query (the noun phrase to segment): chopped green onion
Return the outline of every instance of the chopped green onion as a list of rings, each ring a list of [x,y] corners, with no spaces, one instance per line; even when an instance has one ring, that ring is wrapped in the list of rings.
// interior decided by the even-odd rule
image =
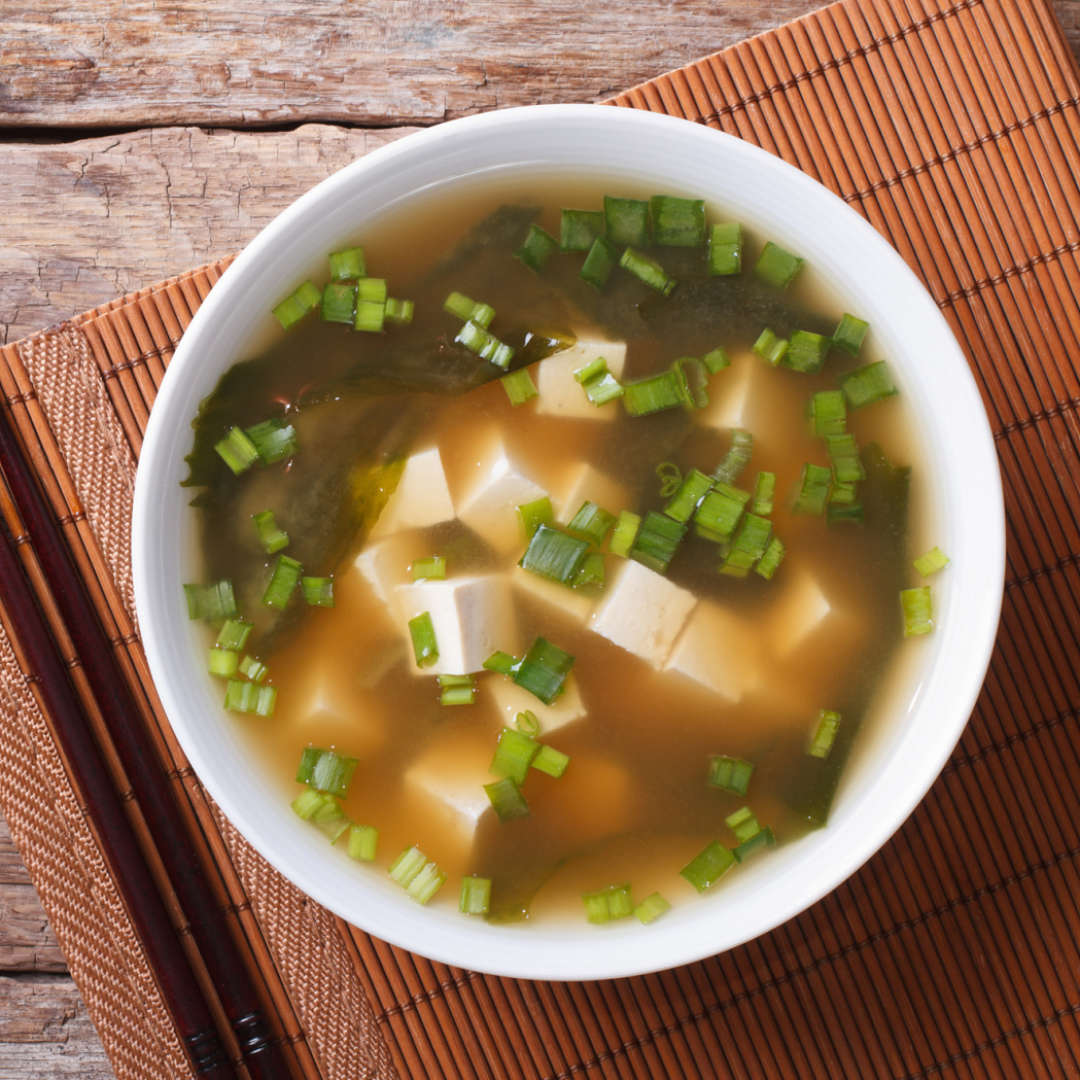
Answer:
[[[595,376],[582,384],[584,392],[592,404],[600,406],[623,396],[624,388],[610,372],[606,371],[602,374]]]
[[[831,469],[810,463],[805,463],[800,478],[800,488],[793,507],[796,512],[820,515],[824,513],[832,477]]]
[[[747,839],[738,845],[733,851],[734,858],[741,863],[756,851],[765,847],[771,846],[776,842],[771,826],[760,829]]]
[[[385,303],[381,301],[365,300],[357,299],[352,327],[357,331],[375,333],[382,332],[385,318]]]
[[[573,377],[578,383],[583,384],[595,377],[603,374],[608,371],[606,361],[602,356],[595,356],[585,364],[573,371]]]
[[[601,545],[615,522],[615,516],[591,501],[587,500],[582,505],[566,527],[568,532],[597,546]]]
[[[713,474],[714,480],[718,483],[734,484],[743,468],[749,463],[753,449],[753,437],[751,433],[742,429],[733,429],[732,434],[732,443],[723,461],[718,465]]]
[[[199,619],[210,622],[231,618],[237,614],[234,592],[231,581],[226,578],[218,582],[207,585],[187,584],[183,585],[189,619]]]
[[[515,724],[518,731],[527,736],[534,737],[540,733],[541,727],[538,717],[530,710],[524,710],[516,714]]]
[[[301,586],[305,601],[309,606],[334,607],[333,582],[333,577],[312,577],[306,576],[301,578]]]
[[[880,361],[856,369],[840,377],[841,387],[851,407],[856,408],[897,394],[897,389],[893,383],[886,364]]]
[[[925,578],[939,571],[949,564],[949,558],[936,546],[914,560],[913,564],[917,572]]]
[[[273,511],[266,510],[252,515],[261,545],[267,554],[274,554],[289,545],[289,536],[278,527]]]
[[[440,697],[440,706],[463,706],[475,704],[476,686],[469,676],[465,676],[469,681],[465,684],[446,685],[440,682],[442,686]]]
[[[442,580],[446,578],[446,558],[438,555],[415,560],[410,567],[410,573],[412,581],[429,580]]]
[[[845,312],[832,336],[832,344],[843,349],[852,355],[857,356],[869,327],[869,323]]]
[[[585,558],[589,545],[586,541],[576,538],[548,525],[540,525],[536,529],[520,562],[522,568],[562,584],[572,584]]]
[[[349,829],[347,844],[347,854],[355,860],[371,862],[375,859],[379,834],[377,828],[369,825],[353,824]]]
[[[582,898],[585,907],[587,920],[595,924],[603,924],[612,920],[629,916],[633,911],[630,884],[619,886],[612,886],[596,892],[583,894]]]
[[[208,650],[208,672],[212,675],[222,677],[231,677],[237,673],[239,662],[239,653],[234,650],[213,647]]]
[[[600,289],[606,284],[619,259],[618,250],[603,237],[598,237],[593,243],[583,263],[579,273],[580,277],[595,288]]]
[[[490,324],[477,317],[477,309],[481,307],[478,303],[458,291],[452,291],[443,302],[443,309],[463,322],[471,321],[485,328]],[[494,309],[487,305],[482,305],[490,311],[494,317]]]
[[[764,328],[752,346],[752,351],[764,359],[772,366],[776,366],[784,359],[789,347],[788,339],[781,338],[770,328]]]
[[[629,552],[630,558],[660,573],[665,573],[687,530],[686,526],[665,515],[650,510],[642,522]]]
[[[529,806],[517,783],[511,777],[505,777],[495,782],[483,785],[493,808],[500,821],[507,821],[529,815]]]
[[[568,755],[548,745],[541,745],[539,751],[531,763],[531,767],[554,778],[560,778],[566,770],[570,760]]]
[[[257,714],[266,717],[272,715],[276,701],[277,691],[275,687],[230,678],[226,687],[225,708],[232,711]]]
[[[670,909],[671,905],[659,892],[654,892],[634,908],[633,914],[642,924],[647,925],[651,923]]]
[[[322,296],[321,309],[321,316],[324,321],[352,325],[354,318],[357,289],[355,283],[339,283],[331,282],[325,286]]]
[[[357,282],[357,300],[384,304],[387,297],[387,282],[384,278],[362,277]]]
[[[864,511],[861,504],[853,502],[847,505],[843,505],[830,501],[826,509],[826,520],[829,525],[846,523],[861,524],[864,519]]]
[[[242,650],[253,630],[253,623],[237,618],[228,618],[219,632],[215,643],[218,648],[228,650]]]
[[[725,350],[721,347],[716,347],[705,354],[702,358],[702,362],[710,375],[715,374],[722,370],[727,369],[730,365],[730,360]]]
[[[492,883],[491,879],[473,875],[462,878],[459,902],[459,909],[462,913],[470,915],[483,915],[488,913],[490,906],[490,898]]]
[[[238,666],[238,673],[256,684],[264,681],[268,673],[268,667],[256,658],[250,655],[245,655],[240,662]]]
[[[518,663],[517,658],[503,651],[496,651],[483,662],[484,669],[494,671],[501,674],[508,675],[512,675]]]
[[[613,554],[624,557],[628,556],[641,522],[641,517],[630,511],[624,510],[620,513],[609,543],[609,551]]]
[[[474,677],[470,674],[440,674],[436,676],[438,684],[443,688],[466,686],[470,686],[474,685]]]
[[[606,228],[606,238],[612,244],[620,248],[634,245],[647,246],[649,242],[649,207],[647,201],[604,196],[604,212]]]
[[[255,446],[263,463],[272,464],[290,457],[297,451],[296,430],[280,418],[272,418],[245,429],[245,433]]]
[[[804,373],[815,373],[820,370],[827,356],[830,339],[822,335],[808,331],[798,330],[791,335],[788,348],[783,358],[783,364],[790,369]]]
[[[496,776],[512,778],[519,786],[524,782],[530,765],[540,749],[539,743],[532,737],[514,729],[504,728],[500,734],[494,756],[488,770]]]
[[[654,244],[662,246],[701,247],[706,241],[705,205],[703,200],[688,199],[656,194],[649,200]]]
[[[904,636],[920,636],[931,632],[934,624],[933,619],[931,590],[929,586],[922,586],[899,591],[904,622]]]
[[[860,459],[859,452],[854,436],[848,433],[834,435],[830,434],[825,436],[827,450],[833,469],[836,482],[840,484],[853,484],[865,478],[865,470]]]
[[[606,580],[603,556],[599,553],[594,552],[587,555],[572,584],[574,589],[602,589]]]
[[[775,473],[766,471],[758,471],[751,508],[754,513],[761,515],[768,515],[772,513],[774,505],[775,484],[776,480]]]
[[[680,378],[687,396],[695,408],[705,408],[709,403],[707,384],[708,374],[702,361],[695,357],[688,356],[676,358],[672,364],[672,368]]]
[[[447,875],[439,869],[435,862],[428,862],[407,888],[406,891],[411,898],[422,904],[427,904],[439,890],[445,882]]]
[[[245,471],[260,458],[256,446],[244,431],[238,427],[232,426],[224,438],[215,444],[214,449],[225,462],[233,473],[237,475]]]
[[[303,820],[318,824],[339,819],[342,815],[341,807],[336,798],[325,793],[307,787],[290,804],[294,812]]]
[[[512,406],[518,406],[537,396],[538,391],[527,367],[523,367],[514,372],[503,376],[500,380]]]
[[[766,580],[770,580],[782,561],[785,554],[785,546],[779,538],[773,536],[754,569],[756,573]]]
[[[409,620],[408,626],[413,647],[416,666],[423,667],[430,666],[438,661],[439,650],[430,613],[426,611]]]
[[[725,483],[720,483],[703,498],[695,516],[695,523],[698,527],[699,533],[716,542],[727,541],[732,537],[741,519],[750,497],[748,493]]]
[[[554,252],[558,250],[559,244],[550,234],[534,223],[530,228],[522,244],[514,253],[515,257],[531,269],[537,272],[542,270]]]
[[[763,556],[770,540],[772,527],[770,520],[751,513],[746,513],[731,543],[731,548],[720,569],[721,574],[738,577],[745,577],[749,571]]]
[[[713,224],[710,231],[708,252],[709,272],[711,276],[726,276],[740,273],[742,268],[742,234],[741,225],[735,222]]]
[[[400,854],[391,865],[388,872],[392,879],[406,889],[407,893],[421,904],[427,904],[446,880],[446,875],[440,871],[436,863],[431,860],[415,845]]]
[[[732,852],[717,841],[713,841],[685,866],[681,869],[680,874],[696,889],[700,892],[706,891],[734,865],[736,860]]]
[[[279,555],[275,564],[271,578],[262,597],[262,604],[280,610],[284,610],[294,590],[299,583],[302,573],[302,565],[296,560],[286,555]]]
[[[603,211],[591,211],[564,208],[561,212],[560,227],[560,247],[562,251],[588,251],[596,239],[603,236],[605,229],[605,220]]]
[[[415,305],[413,300],[393,298],[387,297],[384,306],[384,315],[386,320],[397,325],[407,325],[413,321]]]
[[[550,499],[545,495],[531,502],[517,506],[517,511],[527,538],[531,538],[538,528],[542,525],[550,525],[554,520],[554,514]]]
[[[460,344],[475,354],[505,369],[516,351],[501,341],[482,326],[470,320],[465,323],[455,338],[455,342]]]
[[[675,370],[669,369],[649,377],[623,384],[623,405],[630,416],[643,416],[675,407],[692,405],[685,382]]]
[[[319,304],[321,299],[321,290],[310,281],[306,281],[291,294],[275,306],[271,311],[283,329],[287,330],[316,308]]]
[[[841,719],[839,712],[823,709],[819,713],[808,744],[807,753],[811,756],[823,759],[827,758],[831,750],[838,732]]]
[[[848,506],[854,505],[856,501],[857,492],[855,483],[840,483],[836,482],[832,486],[829,493],[828,501],[830,505],[837,504]]]
[[[514,682],[550,706],[562,690],[567,676],[574,662],[574,657],[541,637],[537,637],[517,667],[513,675]]]
[[[677,281],[668,275],[661,265],[653,259],[632,247],[627,246],[619,258],[619,265],[651,288],[668,297],[677,285]]]
[[[710,785],[739,795],[745,795],[755,766],[743,759],[724,755],[714,755],[709,757],[709,763],[707,779]]]
[[[712,487],[713,482],[711,477],[697,469],[691,469],[686,473],[678,490],[663,510],[664,514],[676,521],[685,524]]]
[[[428,861],[426,855],[415,845],[400,854],[391,865],[388,872],[393,880],[405,887],[413,881]]]
[[[760,831],[760,826],[755,816],[748,806],[743,806],[725,818],[725,822],[734,833],[738,842],[742,843]]]
[[[836,435],[844,432],[846,424],[846,406],[843,392],[839,390],[817,391],[812,397],[810,405],[810,416],[815,434],[819,436]]]
[[[788,252],[769,240],[765,245],[755,265],[755,272],[759,278],[778,288],[787,288],[798,274],[804,264],[804,260]]]
[[[304,783],[317,790],[341,797],[345,796],[358,764],[358,759],[340,754],[336,751],[309,746],[303,750],[295,779],[299,783]]]
[[[677,492],[682,482],[682,472],[673,462],[665,461],[657,465],[654,470],[661,483],[659,491],[662,497],[669,498]]]
[[[353,281],[366,275],[366,266],[363,248],[358,246],[329,254],[330,277],[333,282]]]

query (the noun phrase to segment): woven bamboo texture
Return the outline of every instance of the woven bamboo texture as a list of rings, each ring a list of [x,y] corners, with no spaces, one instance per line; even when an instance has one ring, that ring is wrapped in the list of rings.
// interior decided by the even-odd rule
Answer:
[[[984,691],[958,748],[928,796],[888,846],[832,895],[769,935],[706,961],[652,976],[588,984],[532,983],[455,970],[394,948],[342,923],[299,894],[248,847],[211,804],[181,755],[153,693],[133,618],[129,558],[130,503],[135,465],[153,398],[178,340],[225,264],[203,268],[112,303],[61,327],[0,350],[0,390],[93,594],[189,814],[275,1024],[301,1075],[329,1080],[375,1077],[1080,1077],[1080,724],[1080,79],[1048,7],[1039,0],[845,0],[824,10],[629,91],[612,104],[680,115],[756,143],[820,180],[870,221],[919,273],[965,349],[991,419],[1002,469],[1007,513],[1007,573],[1002,622]],[[0,641],[0,802],[119,1077],[187,1077],[177,1038],[34,693],[34,681],[6,615]],[[36,588],[52,610],[41,574]],[[20,550],[35,574],[33,550]]]

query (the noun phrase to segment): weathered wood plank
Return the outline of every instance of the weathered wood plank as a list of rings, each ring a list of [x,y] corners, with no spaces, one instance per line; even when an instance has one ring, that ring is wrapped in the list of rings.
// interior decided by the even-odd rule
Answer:
[[[6,823],[0,817],[0,972],[23,971],[64,972],[66,963],[18,852],[11,839]]]
[[[242,0],[224,5],[92,0],[7,0],[0,30],[0,123],[14,126],[45,125],[123,126],[195,124],[242,126],[319,121],[372,125],[426,124],[499,106],[599,99],[819,6],[817,0],[678,0],[640,0],[631,4],[582,4],[577,0],[556,0],[508,5],[502,0],[396,0],[392,3],[323,4],[308,0]]]

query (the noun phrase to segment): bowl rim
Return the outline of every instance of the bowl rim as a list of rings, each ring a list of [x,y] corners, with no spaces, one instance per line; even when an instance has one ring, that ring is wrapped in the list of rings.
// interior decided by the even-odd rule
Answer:
[[[1004,512],[999,469],[991,431],[972,372],[936,303],[901,257],[871,225],[835,195],[796,168],[753,145],[700,124],[656,113],[594,105],[544,105],[520,107],[475,115],[410,134],[349,164],[306,192],[264,227],[229,267],[195,315],[176,350],[150,415],[136,478],[132,532],[132,559],[137,617],[151,674],[170,724],[197,776],[228,818],[266,860],[303,891],[342,918],[390,942],[448,964],[509,976],[546,979],[588,979],[635,975],[668,968],[732,948],[773,929],[812,905],[850,876],[897,831],[933,783],[963,731],[985,677],[1000,615],[1004,575]],[[539,929],[488,927],[453,913],[453,923],[419,907],[402,917],[389,917],[380,897],[353,903],[304,867],[231,790],[191,722],[181,674],[169,651],[165,607],[159,602],[160,550],[152,541],[162,505],[161,476],[171,476],[175,465],[164,459],[169,437],[190,423],[191,413],[176,414],[183,382],[212,341],[216,328],[263,260],[310,216],[362,181],[450,151],[455,145],[520,135],[527,129],[559,131],[561,140],[577,134],[681,146],[706,158],[718,154],[760,174],[829,219],[842,237],[872,264],[875,276],[903,299],[899,307],[937,347],[935,359],[949,388],[951,414],[966,433],[965,460],[978,481],[973,496],[980,514],[980,593],[967,592],[980,618],[962,634],[965,663],[947,682],[950,709],[931,743],[919,755],[900,745],[909,772],[880,817],[868,816],[842,853],[832,844],[818,844],[831,859],[831,872],[800,890],[790,874],[772,874],[782,886],[761,922],[719,930],[706,940],[688,931],[718,922],[700,914],[667,925],[662,922],[631,938],[624,928],[589,928],[595,940],[560,949]],[[949,636],[950,648],[962,639],[955,626]],[[945,678],[934,666],[926,681]],[[935,665],[941,660],[944,643],[936,648]],[[908,713],[926,706],[913,699]],[[826,837],[833,825],[810,836]],[[393,900],[408,912],[404,896]],[[949,608],[958,623],[958,602]]]

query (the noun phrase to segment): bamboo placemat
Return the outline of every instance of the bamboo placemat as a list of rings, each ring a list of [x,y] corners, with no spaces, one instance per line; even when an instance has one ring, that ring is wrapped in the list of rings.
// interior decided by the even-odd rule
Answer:
[[[251,850],[208,801],[160,714],[132,618],[128,528],[134,470],[150,406],[175,345],[225,263],[190,272],[0,350],[0,390],[40,474],[193,821],[272,1016],[303,1075],[330,1080],[372,1077],[714,1077],[1080,1076],[1080,808],[1074,776],[1080,773],[1080,256],[1080,78],[1047,4],[1039,0],[845,0],[831,7],[624,93],[613,104],[681,115],[759,144],[820,180],[871,221],[921,275],[968,354],[990,416],[1001,460],[1008,521],[1007,577],[1001,627],[985,688],[959,746],[927,798],[887,847],[833,894],[776,931],[724,955],[655,976],[590,984],[545,984],[490,977],[429,962],[353,930],[298,893]],[[13,627],[0,609],[0,803],[119,1077],[188,1077],[173,1029],[42,712]]]

